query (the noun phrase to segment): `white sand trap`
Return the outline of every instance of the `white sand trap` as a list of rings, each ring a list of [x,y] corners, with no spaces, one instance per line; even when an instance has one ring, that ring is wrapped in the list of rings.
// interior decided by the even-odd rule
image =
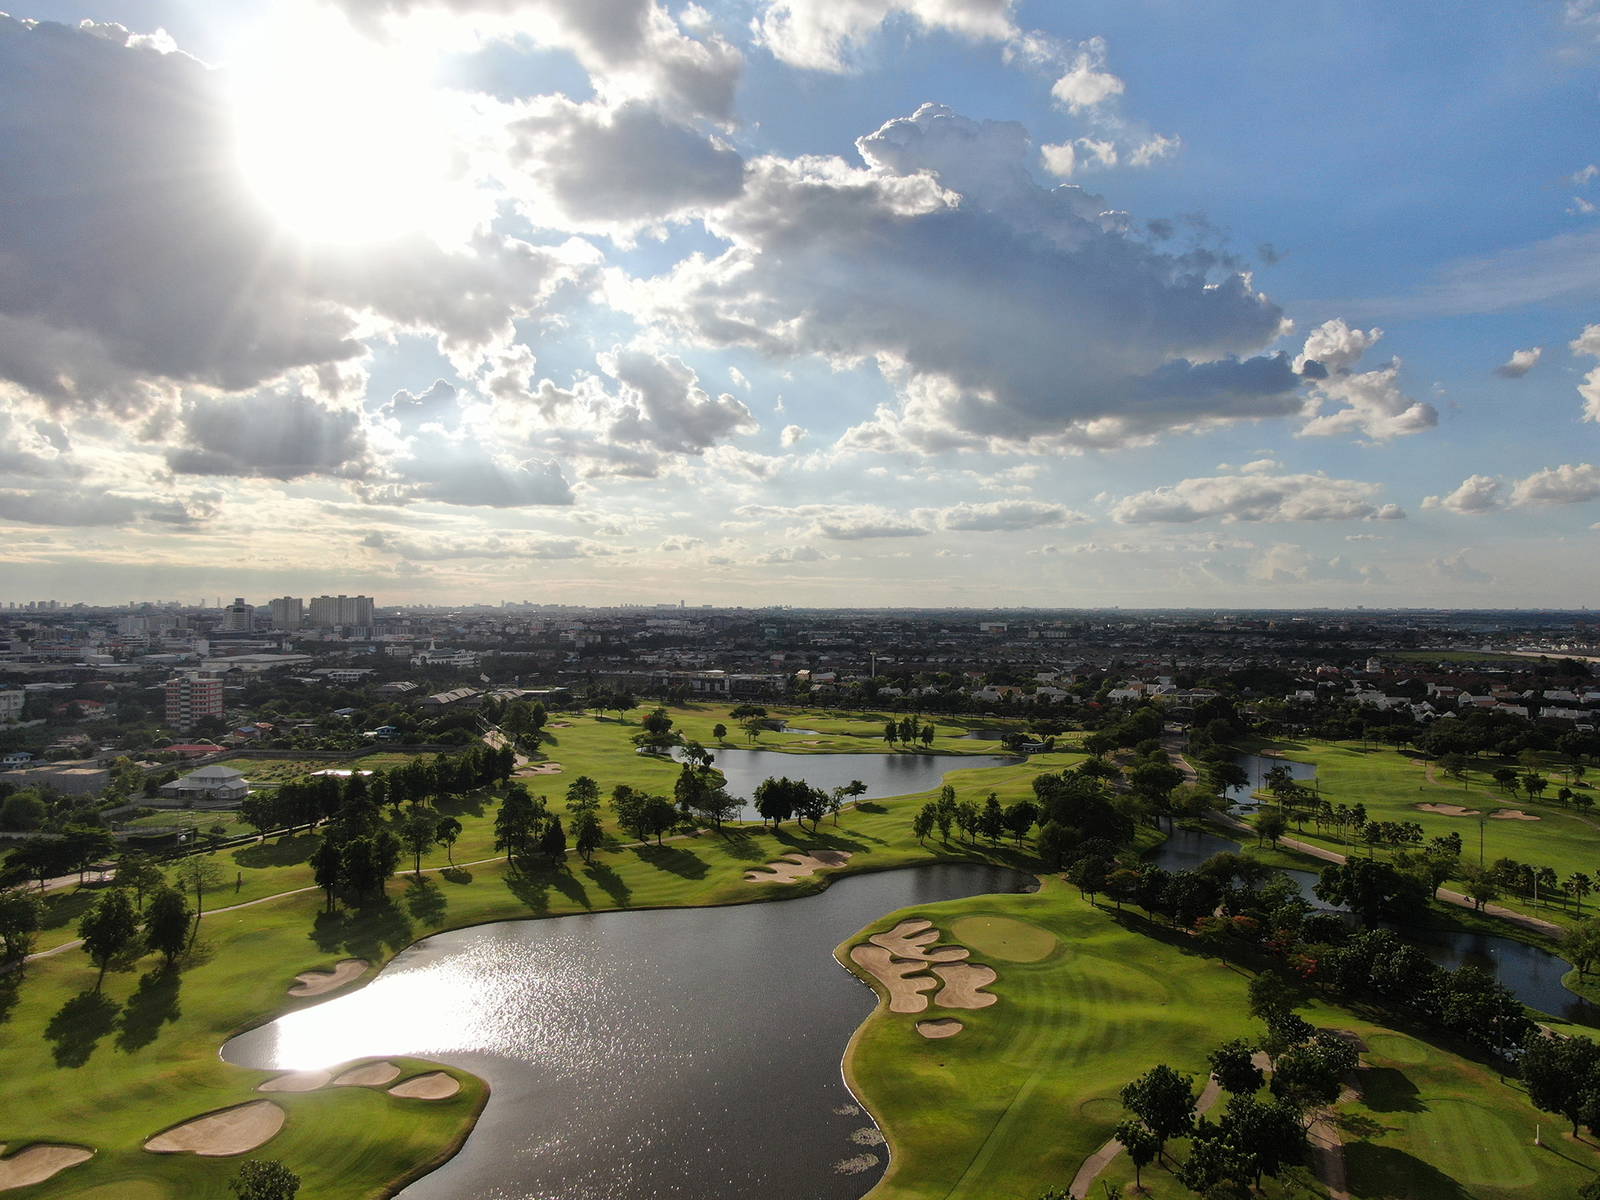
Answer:
[[[924,920],[902,921],[889,931],[870,936],[869,941],[888,950],[894,957],[932,962],[948,962],[966,959],[971,954],[967,948],[956,946],[930,948],[940,938],[940,932]]]
[[[285,1121],[285,1111],[271,1101],[259,1100],[205,1115],[169,1129],[145,1143],[146,1150],[158,1153],[190,1153],[210,1157],[232,1156],[252,1151],[278,1134]]]
[[[751,882],[789,882],[815,874],[817,870],[841,866],[852,856],[851,852],[818,849],[814,851],[787,855],[779,860],[768,864],[766,869],[753,869],[745,872],[744,879]]]
[[[347,1070],[333,1079],[333,1087],[379,1087],[389,1084],[399,1076],[400,1068],[391,1062],[380,1061],[367,1064]]]
[[[434,1101],[446,1099],[456,1094],[460,1089],[460,1082],[447,1072],[437,1071],[413,1077],[389,1089],[389,1094],[403,1098]]]
[[[934,998],[934,1004],[939,1007],[972,1009],[985,1008],[998,1002],[997,995],[979,990],[998,979],[997,973],[990,967],[978,964],[959,963],[948,965],[936,965],[932,969],[945,984]]]
[[[922,972],[924,964],[917,962],[895,961],[886,949],[863,943],[852,948],[850,954],[851,960],[869,972],[883,985],[890,995],[890,1012],[919,1013],[927,1008],[927,996],[920,994],[938,987],[938,980]]]
[[[1444,815],[1459,816],[1480,815],[1481,810],[1469,809],[1459,805],[1447,804],[1424,803],[1417,806],[1420,810]]]
[[[561,773],[564,769],[561,763],[555,762],[547,762],[529,766],[524,773],[536,775],[551,775]]]
[[[563,721],[550,723],[545,727],[552,729],[563,729],[572,727],[572,723]]]
[[[272,1078],[260,1084],[256,1090],[260,1092],[299,1093],[314,1091],[326,1086],[331,1081],[331,1073],[320,1070],[292,1072]]]
[[[1519,809],[1501,809],[1490,814],[1490,819],[1503,820],[1538,821],[1542,819],[1538,816],[1527,813]]]
[[[84,1147],[54,1144],[37,1144],[20,1151],[8,1158],[0,1158],[0,1191],[30,1186],[48,1179],[60,1172],[90,1159],[94,1152]],[[6,1147],[0,1143],[0,1155]]]
[[[306,971],[296,976],[297,983],[288,989],[288,994],[297,997],[317,996],[335,990],[360,977],[369,967],[367,960],[351,958],[339,961],[331,971],[317,970]]]
[[[954,1036],[963,1030],[964,1026],[961,1021],[953,1018],[940,1018],[916,1022],[915,1029],[924,1038],[932,1040],[943,1039]]]

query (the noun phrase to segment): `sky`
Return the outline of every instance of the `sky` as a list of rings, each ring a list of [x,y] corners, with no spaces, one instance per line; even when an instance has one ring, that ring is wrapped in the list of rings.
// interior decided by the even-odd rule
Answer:
[[[0,603],[368,592],[381,602],[904,606],[1579,607],[1596,594],[1600,508],[1600,1],[1257,4],[1030,0],[36,0],[0,20]]]

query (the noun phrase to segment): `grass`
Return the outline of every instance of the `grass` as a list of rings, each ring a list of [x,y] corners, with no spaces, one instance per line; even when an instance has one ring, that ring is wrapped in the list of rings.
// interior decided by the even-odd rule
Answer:
[[[1548,798],[1537,801],[1508,795],[1493,784],[1489,773],[1503,762],[1476,760],[1462,781],[1453,781],[1439,773],[1432,761],[1411,753],[1348,742],[1305,740],[1262,743],[1292,759],[1316,765],[1316,790],[1322,799],[1334,804],[1364,804],[1369,820],[1412,821],[1422,826],[1426,839],[1458,832],[1463,842],[1462,863],[1478,863],[1480,835],[1485,866],[1504,856],[1531,865],[1553,867],[1563,881],[1576,871],[1600,877],[1600,855],[1594,850],[1600,830],[1600,815],[1564,807]],[[1562,925],[1600,912],[1597,896],[1586,903],[1582,913],[1563,899],[1536,903],[1529,897],[1509,892],[1497,902]],[[1366,854],[1370,849],[1358,841],[1353,847],[1306,820],[1302,829],[1291,822],[1290,836],[1345,853]],[[1485,819],[1426,812],[1417,807],[1425,802],[1479,810]],[[1540,819],[1536,821],[1488,819],[1496,809],[1520,809]],[[1555,766],[1543,771],[1551,781],[1549,797],[1562,785]],[[1585,782],[1581,789],[1592,796],[1594,790]]]
[[[1245,1015],[1247,973],[1201,955],[1183,938],[1134,917],[1093,909],[1056,880],[1034,895],[975,897],[906,909],[875,922],[838,949],[844,963],[850,946],[908,916],[931,918],[950,942],[973,930],[974,960],[995,964],[997,1004],[977,1011],[930,1009],[926,1015],[957,1016],[967,1027],[952,1039],[928,1042],[914,1032],[921,1015],[892,1014],[882,1004],[858,1032],[847,1055],[847,1077],[890,1137],[890,1168],[870,1200],[978,1200],[993,1196],[1033,1197],[1048,1187],[1066,1188],[1084,1159],[1106,1141],[1123,1111],[1117,1095],[1122,1085],[1161,1061],[1204,1080],[1206,1052],[1224,1040],[1261,1032]],[[1343,1107],[1351,1195],[1366,1200],[1481,1197],[1487,1200],[1533,1200],[1572,1195],[1600,1166],[1594,1146],[1567,1142],[1557,1152],[1532,1146],[1533,1127],[1543,1120],[1548,1141],[1557,1140],[1550,1122],[1492,1068],[1351,1012],[1315,1003],[1305,1013],[1316,1025],[1352,1030],[1370,1046],[1359,1080],[1365,1100]],[[995,929],[1012,932],[1017,924],[1052,935],[1049,952],[1032,962],[1009,961],[978,943]],[[1267,1197],[1325,1195],[1304,1167],[1266,1186]],[[1190,1196],[1163,1166],[1150,1166],[1142,1179],[1153,1198]],[[1100,1177],[1133,1195],[1133,1168],[1121,1157]]]

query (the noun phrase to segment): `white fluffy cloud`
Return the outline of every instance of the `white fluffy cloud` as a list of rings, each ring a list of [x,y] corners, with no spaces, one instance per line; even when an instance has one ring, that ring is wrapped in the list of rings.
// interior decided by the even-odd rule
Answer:
[[[949,31],[975,40],[1010,41],[1020,33],[1012,20],[1013,0],[766,0],[761,14],[754,23],[761,41],[782,61],[801,68],[837,72],[849,70],[858,51],[891,18],[902,17],[925,29]]]
[[[1583,402],[1583,420],[1600,423],[1600,365],[1588,372],[1578,389]],[[1569,344],[1572,352],[1576,355],[1600,358],[1600,324],[1593,324],[1585,327],[1582,333]]]
[[[1427,496],[1421,504],[1426,509],[1441,508],[1464,514],[1479,514],[1497,510],[1503,505],[1503,482],[1497,478],[1483,475],[1473,475],[1465,479],[1454,491],[1442,496]]]
[[[539,533],[514,533],[479,535],[444,535],[400,538],[381,531],[372,531],[361,537],[360,544],[365,548],[413,562],[439,562],[474,559],[492,559],[559,560],[610,556],[613,552],[602,544],[589,539]]]
[[[1379,442],[1436,427],[1439,413],[1432,405],[1411,399],[1399,386],[1400,361],[1397,357],[1381,368],[1358,373],[1353,368],[1362,356],[1383,334],[1378,328],[1364,332],[1350,327],[1337,317],[1324,323],[1309,335],[1294,367],[1313,384],[1305,409],[1308,419],[1300,431],[1303,436],[1360,434]]]
[[[1563,465],[1538,471],[1515,484],[1512,490],[1512,502],[1519,505],[1534,504],[1565,504],[1585,502],[1600,497],[1600,468],[1592,464]]]
[[[1111,507],[1112,518],[1123,523],[1188,523],[1215,518],[1227,522],[1250,521],[1308,521],[1404,518],[1404,513],[1397,506],[1377,503],[1380,485],[1310,474],[1268,475],[1255,474],[1190,478],[1173,485],[1127,496]]]
[[[1030,529],[1039,527],[1084,522],[1087,518],[1058,505],[1034,501],[1016,500],[957,505],[941,513],[940,524],[945,530],[986,532]]]
[[[363,473],[368,449],[358,413],[329,407],[301,395],[266,395],[252,398],[212,397],[189,402],[181,414],[182,442],[167,451],[168,468],[179,474],[261,477],[285,480],[312,475],[353,475]]]
[[[1428,567],[1431,573],[1449,582],[1456,583],[1486,583],[1494,581],[1492,575],[1472,565],[1468,559],[1470,551],[1465,547],[1452,554],[1439,556],[1429,560]]]
[[[1051,94],[1055,101],[1074,115],[1079,114],[1123,93],[1125,86],[1122,79],[1106,70],[1106,45],[1103,39],[1093,37],[1083,44],[1074,58],[1069,69],[1052,85]]]
[[[1495,368],[1495,374],[1503,378],[1520,378],[1525,375],[1537,365],[1542,355],[1543,349],[1542,345],[1529,348],[1515,350],[1506,362]]]
[[[808,436],[808,430],[796,424],[791,424],[784,427],[780,436],[781,445],[786,448],[793,447]]]
[[[841,364],[870,358],[901,385],[902,403],[845,435],[845,446],[874,449],[1120,444],[1170,429],[1220,420],[1288,414],[1301,406],[1286,356],[1239,357],[1268,347],[1281,329],[1281,310],[1211,255],[1167,255],[1126,233],[1124,219],[1076,188],[1041,189],[1026,173],[1028,137],[1015,123],[974,122],[935,104],[890,123],[858,143],[865,169],[832,158],[759,159],[750,164],[744,195],[711,216],[709,226],[733,245],[715,260],[695,256],[664,277],[633,285],[629,301],[641,313],[712,345],[747,345],[775,355],[817,354]]]

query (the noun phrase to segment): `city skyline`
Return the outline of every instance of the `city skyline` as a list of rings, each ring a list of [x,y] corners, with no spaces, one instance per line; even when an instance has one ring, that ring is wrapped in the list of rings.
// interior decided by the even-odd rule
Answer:
[[[1590,0],[1413,11],[1366,3],[1279,14],[1003,0],[719,0],[591,6],[572,0],[338,0],[197,7],[172,0],[37,0],[0,19],[0,103],[28,117],[0,131],[6,223],[0,239],[0,562],[17,596],[256,595],[362,591],[402,604],[465,604],[487,595],[606,606],[654,595],[729,606],[1578,607],[1591,598],[1600,501],[1600,150],[1593,145],[1600,11]]]

